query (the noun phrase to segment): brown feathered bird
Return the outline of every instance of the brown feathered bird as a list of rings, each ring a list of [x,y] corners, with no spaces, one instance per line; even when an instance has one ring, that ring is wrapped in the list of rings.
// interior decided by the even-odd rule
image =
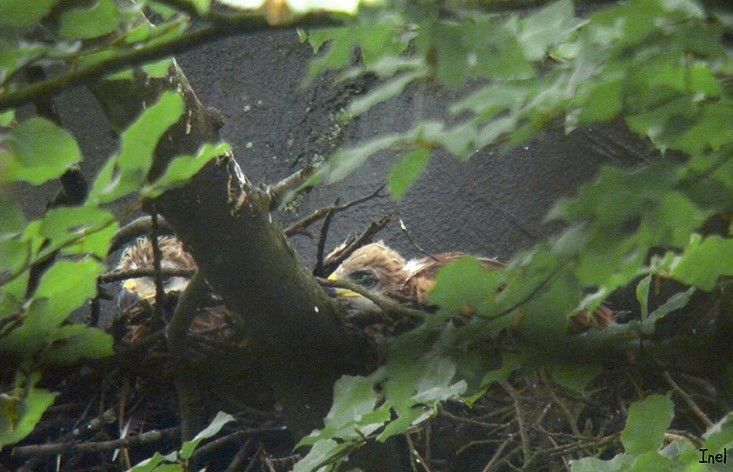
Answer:
[[[153,277],[145,276],[125,280],[117,299],[118,305],[123,313],[117,324],[123,326],[122,340],[133,342],[148,333],[151,312],[156,300],[156,289]],[[206,304],[200,308],[191,325],[191,332],[198,334],[220,331],[224,334],[230,334],[228,330],[230,319],[229,313],[218,298],[212,295]],[[183,247],[181,241],[174,237],[164,236],[158,238],[158,246],[161,252],[161,269],[168,269],[172,271],[194,272],[198,269],[193,258]],[[149,238],[140,238],[124,250],[116,267],[115,271],[152,270],[154,266],[153,246]],[[162,276],[162,283],[165,294],[166,305],[164,309],[169,316],[174,309],[177,298],[186,288],[190,281],[190,276],[186,275]]]
[[[449,252],[407,261],[397,252],[385,245],[382,240],[362,247],[353,252],[328,278],[332,280],[348,280],[376,293],[423,305],[427,304],[429,294],[435,285],[438,271],[447,264],[468,256],[468,254],[457,252]],[[589,315],[586,310],[572,315],[568,332],[577,333],[592,328],[603,328],[615,324],[613,311],[603,305]],[[350,290],[338,289],[337,296],[346,300],[349,308],[373,311],[379,309],[370,300]],[[495,259],[481,257],[477,259],[488,269],[501,269],[505,267],[503,263]]]

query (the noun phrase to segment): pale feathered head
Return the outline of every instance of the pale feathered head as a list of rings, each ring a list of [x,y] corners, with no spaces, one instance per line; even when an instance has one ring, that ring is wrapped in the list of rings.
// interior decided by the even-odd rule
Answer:
[[[399,292],[401,286],[406,278],[404,268],[406,261],[400,254],[385,245],[383,240],[363,246],[355,251],[328,277],[332,280],[348,280],[374,292],[385,294],[395,294]],[[357,295],[352,292],[344,291],[349,293],[339,293],[340,296]]]
[[[158,237],[158,243],[161,253],[161,268],[176,270],[196,270],[196,265],[192,256],[184,250],[182,243],[176,238],[168,236]],[[154,266],[153,248],[149,238],[140,238],[125,249],[115,270],[128,270],[143,269],[152,270]],[[122,291],[118,298],[118,303],[123,309],[142,300],[153,301],[155,297],[155,285],[153,277],[140,277],[125,280],[122,285]],[[165,293],[182,292],[188,285],[190,278],[182,276],[162,277]]]

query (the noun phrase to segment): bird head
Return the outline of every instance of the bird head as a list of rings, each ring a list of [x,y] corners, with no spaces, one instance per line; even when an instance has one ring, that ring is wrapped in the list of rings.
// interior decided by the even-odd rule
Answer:
[[[403,268],[406,262],[400,254],[385,245],[383,241],[378,241],[364,246],[353,252],[327,279],[336,281],[345,280],[357,284],[369,290],[382,295],[398,294],[406,276]],[[350,290],[337,288],[336,296],[352,308],[369,310],[376,309],[376,305],[364,297]]]
[[[153,277],[145,277],[128,279],[123,282],[121,291],[117,298],[119,308],[125,309],[141,302],[154,303],[156,291]],[[158,243],[161,253],[161,269],[174,269],[189,270],[196,269],[196,265],[191,255],[185,251],[181,242],[173,237],[164,236],[158,238]],[[139,238],[130,246],[125,249],[115,270],[153,269],[154,265],[153,247],[149,238]],[[163,287],[166,294],[179,293],[185,290],[191,278],[182,276],[162,277]]]

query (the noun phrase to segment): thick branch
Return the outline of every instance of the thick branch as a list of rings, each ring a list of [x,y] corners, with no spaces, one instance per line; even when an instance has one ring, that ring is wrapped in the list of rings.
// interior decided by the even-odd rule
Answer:
[[[157,207],[194,257],[201,272],[216,293],[220,295],[231,312],[247,314],[243,323],[252,339],[261,344],[260,371],[271,373],[272,386],[285,410],[289,429],[300,436],[322,425],[322,419],[329,410],[334,381],[345,373],[365,373],[375,366],[376,355],[363,334],[352,332],[340,319],[337,308],[289,245],[282,231],[270,214],[270,200],[267,193],[256,188],[249,182],[231,156],[221,156],[209,164],[186,186],[166,193],[156,203]],[[194,152],[202,143],[217,140],[216,128],[176,64],[166,79],[104,82],[96,85],[93,90],[116,129],[123,129],[143,110],[143,103],[152,103],[163,90],[180,90],[185,99],[186,109],[181,120],[173,126],[159,144],[150,177],[159,175],[175,155]]]
[[[22,446],[14,448],[11,455],[16,458],[21,458],[39,456],[50,456],[62,454],[76,454],[102,452],[116,449],[138,447],[136,446],[156,444],[171,439],[177,438],[179,434],[179,428],[170,428],[162,430],[150,431],[137,435],[115,440],[91,442],[80,443],[74,442],[67,442],[37,445]]]

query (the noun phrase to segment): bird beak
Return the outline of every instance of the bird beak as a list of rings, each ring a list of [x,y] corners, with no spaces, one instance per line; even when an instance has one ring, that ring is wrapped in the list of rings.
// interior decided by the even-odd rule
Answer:
[[[327,291],[327,294],[332,297],[341,298],[341,297],[345,298],[362,297],[357,293],[347,289],[330,287],[333,292]],[[332,281],[338,281],[339,277],[334,273],[333,273],[326,279]]]
[[[121,290],[117,297],[117,301],[118,307],[124,310],[142,301],[154,299],[155,293],[151,293],[141,294],[140,292],[141,288],[136,279],[129,279],[124,281],[122,285]]]

